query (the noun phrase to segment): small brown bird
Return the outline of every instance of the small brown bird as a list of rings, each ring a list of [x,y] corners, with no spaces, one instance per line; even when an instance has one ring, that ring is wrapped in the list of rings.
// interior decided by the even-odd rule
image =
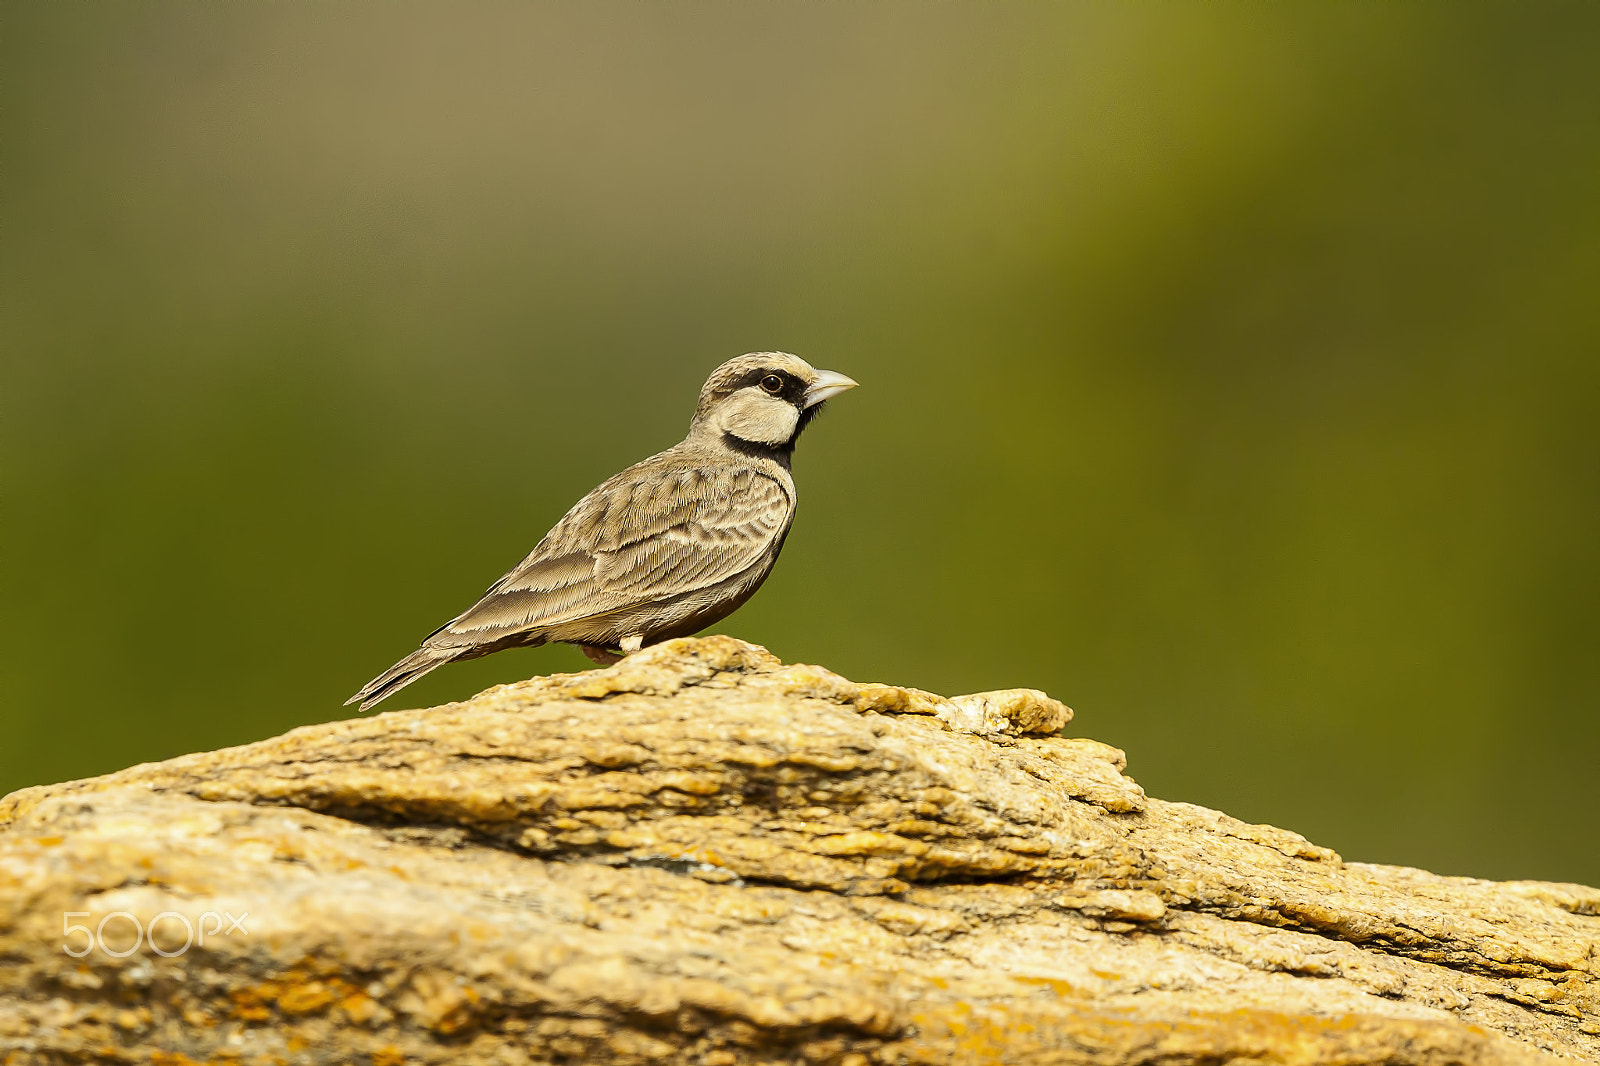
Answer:
[[[732,613],[757,591],[775,563],[792,522],[797,497],[789,466],[798,437],[826,400],[858,385],[845,375],[816,369],[790,353],[765,352],[742,355],[717,367],[703,387],[685,440],[615,475],[580,500],[517,566],[494,583],[479,601],[426,638],[419,649],[378,676],[347,701],[367,709],[443,663],[482,656],[506,648],[562,642],[578,644],[590,659],[604,665],[650,644],[698,632]]]

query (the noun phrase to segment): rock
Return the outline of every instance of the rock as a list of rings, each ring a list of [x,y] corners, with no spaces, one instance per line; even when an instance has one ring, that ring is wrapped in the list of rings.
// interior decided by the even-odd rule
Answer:
[[[1501,884],[1344,861],[1294,833],[1143,795],[1116,748],[1056,734],[1072,712],[1039,692],[1012,690],[951,699],[895,686],[857,684],[816,666],[786,666],[752,644],[717,637],[671,641],[601,670],[501,686],[466,702],[300,728],[274,740],[16,793],[0,802],[0,1063],[763,1063],[1299,1063],[1476,1064],[1600,1060],[1600,891],[1575,885]]]

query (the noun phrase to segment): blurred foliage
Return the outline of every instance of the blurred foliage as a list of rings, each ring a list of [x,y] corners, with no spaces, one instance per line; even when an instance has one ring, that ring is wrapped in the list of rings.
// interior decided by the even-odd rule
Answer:
[[[878,4],[6,4],[0,45],[4,319],[0,791],[228,744],[344,714],[339,703],[517,560],[578,495],[621,467],[678,440],[708,369],[737,352],[781,347],[861,380],[809,433],[796,459],[802,511],[783,560],[761,595],[719,629],[854,676],[954,692],[1039,685],[1078,708],[1074,731],[1128,748],[1132,774],[1153,793],[1300,830],[1350,857],[1492,877],[1600,879],[1600,11],[1595,5]],[[446,667],[405,693],[396,707],[461,698],[491,684],[588,664],[559,646]]]

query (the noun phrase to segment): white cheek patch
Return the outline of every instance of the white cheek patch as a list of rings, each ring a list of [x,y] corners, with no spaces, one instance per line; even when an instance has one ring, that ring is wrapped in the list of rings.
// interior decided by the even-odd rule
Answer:
[[[720,429],[741,439],[758,443],[776,445],[786,443],[793,437],[801,414],[792,404],[752,389],[744,389],[725,400],[717,420]]]

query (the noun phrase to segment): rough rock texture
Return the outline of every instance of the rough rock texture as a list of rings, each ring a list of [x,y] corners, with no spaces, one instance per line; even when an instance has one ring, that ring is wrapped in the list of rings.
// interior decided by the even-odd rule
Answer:
[[[1600,1060],[1600,891],[1579,886],[1477,881],[1350,863],[1290,832],[1144,796],[1112,747],[1057,735],[1071,711],[1026,689],[956,698],[846,680],[816,666],[785,666],[755,646],[715,636],[652,647],[610,668],[498,687],[468,702],[302,728],[274,740],[15,794],[0,802],[0,1062],[451,1063],[1314,1063],[1465,1064]],[[210,933],[203,946],[185,935],[184,921]],[[136,945],[133,921],[155,931]]]

